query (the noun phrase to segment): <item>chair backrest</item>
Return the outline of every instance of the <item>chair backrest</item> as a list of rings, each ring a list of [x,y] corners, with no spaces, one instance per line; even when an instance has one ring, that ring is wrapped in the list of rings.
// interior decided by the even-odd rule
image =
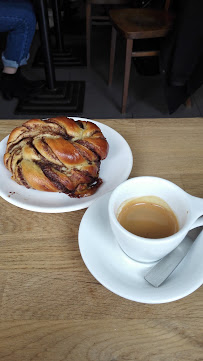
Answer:
[[[171,0],[166,0],[165,2],[165,6],[164,7],[166,11],[168,11],[170,6]]]

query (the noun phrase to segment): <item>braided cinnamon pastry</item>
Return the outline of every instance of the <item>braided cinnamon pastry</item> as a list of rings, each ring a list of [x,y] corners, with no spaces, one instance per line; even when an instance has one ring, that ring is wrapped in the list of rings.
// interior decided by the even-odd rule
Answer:
[[[7,168],[12,174],[12,179],[27,188],[31,188],[42,191],[55,192],[62,192],[67,194],[71,197],[82,197],[89,196],[95,193],[102,181],[99,177],[100,161],[106,158],[108,151],[108,144],[99,127],[94,123],[87,121],[77,121],[63,116],[44,120],[38,119],[32,119],[26,122],[21,126],[14,129],[10,135],[7,144],[6,152],[4,156],[4,163]]]

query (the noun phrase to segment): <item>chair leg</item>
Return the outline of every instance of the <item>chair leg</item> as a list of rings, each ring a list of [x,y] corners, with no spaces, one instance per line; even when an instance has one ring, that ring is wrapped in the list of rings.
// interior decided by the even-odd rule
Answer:
[[[127,39],[126,48],[125,68],[124,78],[123,95],[122,102],[122,106],[121,113],[125,113],[126,111],[127,100],[128,94],[129,80],[131,65],[132,53],[133,43],[133,39]]]
[[[90,67],[90,51],[91,33],[91,4],[87,2],[86,5],[86,51],[87,67]]]
[[[109,78],[108,83],[109,87],[112,83],[114,67],[115,55],[116,42],[117,32],[115,28],[113,27],[112,26],[111,40],[110,57],[109,74]]]
[[[192,103],[191,98],[188,98],[185,103],[185,105],[187,108],[191,108],[192,107]]]

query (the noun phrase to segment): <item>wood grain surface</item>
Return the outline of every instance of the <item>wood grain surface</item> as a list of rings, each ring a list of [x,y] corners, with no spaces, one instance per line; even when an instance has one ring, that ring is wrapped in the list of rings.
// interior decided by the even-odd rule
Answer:
[[[183,299],[170,303],[158,305],[143,304],[130,301],[113,294],[96,281],[85,266],[80,255],[77,238],[79,225],[85,210],[67,213],[55,214],[36,213],[17,208],[0,198],[0,351],[0,361],[7,361],[177,361],[203,361],[203,286]],[[185,119],[166,119],[122,119],[98,120],[119,132],[128,142],[133,152],[134,164],[130,177],[145,175],[159,176],[172,181],[194,196],[203,197],[203,118]],[[0,141],[13,129],[25,121],[18,120],[0,120]]]

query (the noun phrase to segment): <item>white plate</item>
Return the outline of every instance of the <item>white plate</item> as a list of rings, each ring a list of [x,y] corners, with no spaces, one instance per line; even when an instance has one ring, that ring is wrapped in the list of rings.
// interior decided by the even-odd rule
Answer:
[[[111,128],[101,123],[83,118],[70,117],[75,120],[90,121],[98,125],[109,144],[109,152],[107,158],[101,162],[100,172],[100,176],[103,181],[103,183],[94,195],[82,198],[71,198],[67,195],[60,193],[44,192],[26,188],[26,187],[19,185],[11,179],[11,174],[4,165],[3,158],[5,151],[8,137],[4,138],[0,143],[0,196],[10,203],[21,208],[37,212],[53,213],[57,213],[73,211],[88,207],[94,200],[106,193],[113,190],[114,188],[127,179],[132,169],[133,159],[131,150],[128,144],[120,134]]]
[[[203,242],[194,242],[187,256],[165,282],[159,288],[155,288],[144,280],[144,276],[147,272],[155,263],[151,264],[142,264],[132,260],[120,249],[112,233],[108,218],[108,201],[111,194],[106,194],[91,205],[85,213],[81,221],[79,229],[79,246],[82,258],[87,267],[94,277],[105,287],[114,293],[124,298],[134,301],[151,304],[156,304],[169,302],[177,300],[186,296],[193,292],[203,284],[203,268],[202,264]]]

